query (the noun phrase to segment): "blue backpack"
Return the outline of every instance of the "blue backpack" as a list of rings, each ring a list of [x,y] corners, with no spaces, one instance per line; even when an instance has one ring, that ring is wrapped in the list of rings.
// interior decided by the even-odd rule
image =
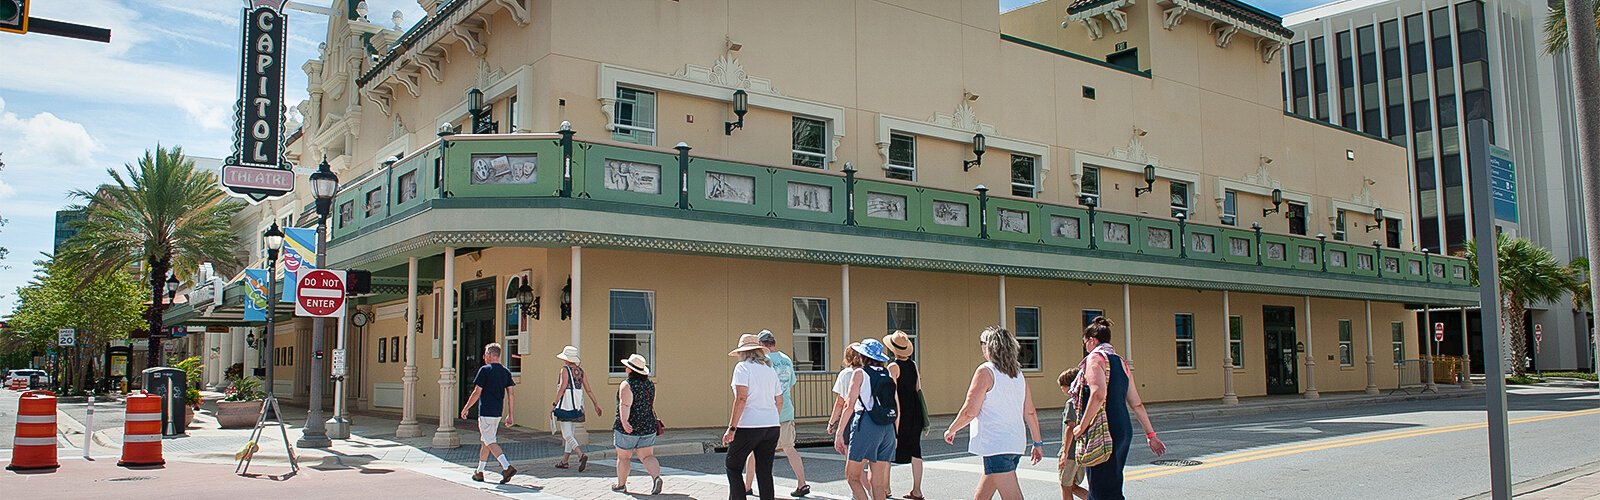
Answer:
[[[867,376],[864,384],[870,384],[873,400],[872,407],[864,412],[878,425],[893,425],[898,417],[898,411],[896,405],[896,383],[885,367],[866,367],[862,369]]]

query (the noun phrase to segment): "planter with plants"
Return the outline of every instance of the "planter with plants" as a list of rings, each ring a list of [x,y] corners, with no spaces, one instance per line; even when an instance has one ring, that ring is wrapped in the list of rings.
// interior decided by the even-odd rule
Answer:
[[[254,426],[260,415],[265,395],[261,388],[261,382],[253,377],[246,376],[234,379],[222,398],[218,403],[217,419],[221,428],[248,428]]]

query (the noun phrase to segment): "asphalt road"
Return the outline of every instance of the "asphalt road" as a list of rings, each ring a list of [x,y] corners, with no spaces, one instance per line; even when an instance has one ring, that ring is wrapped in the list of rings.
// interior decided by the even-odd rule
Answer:
[[[1155,425],[1170,449],[1163,459],[1189,461],[1187,466],[1152,465],[1157,459],[1137,436],[1127,467],[1126,495],[1137,498],[1463,498],[1489,489],[1484,402],[1476,397],[1180,421],[1157,421]],[[1600,391],[1589,388],[1565,387],[1517,388],[1510,393],[1513,481],[1521,481],[1600,461]],[[933,431],[923,445],[927,460],[923,494],[929,499],[970,498],[981,472],[981,461],[965,453],[964,439],[946,446]],[[849,498],[848,488],[843,483],[843,461],[829,448],[802,448],[802,453],[815,497]],[[1027,498],[1058,498],[1054,455],[1059,445],[1059,424],[1046,426],[1048,457],[1038,465],[1024,465],[1019,472]],[[661,464],[682,474],[723,475],[723,454],[664,457]],[[894,466],[891,493],[897,498],[909,490],[910,467]],[[780,454],[776,467],[780,497],[794,488],[793,473]]]

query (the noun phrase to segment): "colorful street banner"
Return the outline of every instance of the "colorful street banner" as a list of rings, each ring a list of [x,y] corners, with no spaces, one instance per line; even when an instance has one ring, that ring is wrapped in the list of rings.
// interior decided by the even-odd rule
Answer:
[[[292,283],[301,270],[311,270],[316,269],[315,263],[316,249],[316,230],[309,228],[284,228],[285,237],[282,251],[283,255],[281,260],[285,282]],[[296,297],[294,287],[286,287],[283,291],[282,302],[294,302]]]
[[[246,291],[245,306],[242,319],[246,321],[265,321],[267,314],[266,285],[269,278],[267,269],[245,269],[245,285]]]

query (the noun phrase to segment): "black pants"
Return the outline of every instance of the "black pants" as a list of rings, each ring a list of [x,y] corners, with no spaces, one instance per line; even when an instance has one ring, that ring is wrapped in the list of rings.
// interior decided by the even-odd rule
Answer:
[[[761,428],[739,428],[735,430],[734,438],[728,447],[725,464],[730,488],[729,500],[742,500],[746,498],[743,478],[747,459],[752,452],[755,456],[756,479],[759,498],[763,500],[772,500],[775,495],[773,475],[774,454],[780,434],[779,427],[763,427]]]

